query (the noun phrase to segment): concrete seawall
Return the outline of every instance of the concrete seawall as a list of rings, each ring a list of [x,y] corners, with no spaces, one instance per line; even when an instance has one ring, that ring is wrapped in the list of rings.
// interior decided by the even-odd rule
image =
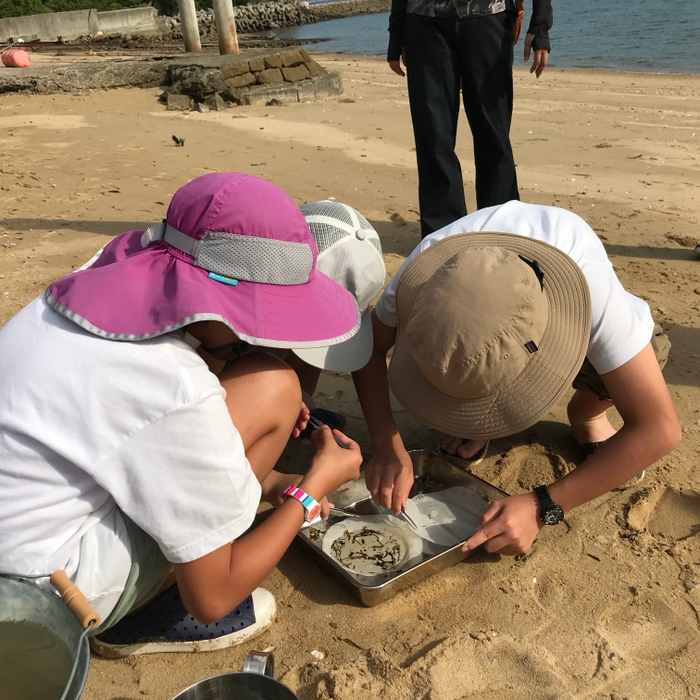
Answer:
[[[99,29],[97,22],[97,12],[93,10],[75,11],[43,14],[0,19],[0,41],[7,41],[11,38],[16,40],[20,38],[27,40],[38,39],[45,41],[54,41],[61,37],[67,41],[84,35],[96,33]]]
[[[12,39],[55,41],[60,38],[66,41],[70,41],[82,36],[94,35],[100,31],[107,36],[115,34],[156,34],[158,31],[155,19],[156,11],[151,7],[143,7],[103,12],[88,10],[52,13],[0,19],[0,42],[6,42]]]

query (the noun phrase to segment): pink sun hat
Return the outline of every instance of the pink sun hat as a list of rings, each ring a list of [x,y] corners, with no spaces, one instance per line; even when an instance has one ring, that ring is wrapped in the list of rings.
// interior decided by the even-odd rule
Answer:
[[[95,262],[50,284],[44,297],[51,308],[92,333],[112,340],[141,341],[171,332],[197,321],[219,321],[230,327],[241,340],[260,346],[287,348],[317,347],[344,342],[358,331],[361,319],[353,295],[316,269],[317,248],[303,214],[281,189],[262,179],[239,173],[212,173],[199,177],[177,190],[170,204],[166,220],[144,231],[131,231],[114,238],[104,249]]]

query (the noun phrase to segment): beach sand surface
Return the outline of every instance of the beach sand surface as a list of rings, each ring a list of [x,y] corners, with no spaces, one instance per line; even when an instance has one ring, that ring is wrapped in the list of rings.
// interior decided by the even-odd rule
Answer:
[[[700,238],[700,77],[547,70],[540,80],[516,69],[512,136],[523,201],[566,207],[584,217],[599,234],[626,289],[646,299],[674,345],[665,374],[683,426],[682,445],[647,471],[644,481],[628,484],[568,514],[565,525],[544,529],[529,554],[516,558],[479,553],[375,608],[363,608],[296,543],[265,582],[279,603],[277,621],[263,636],[246,646],[212,653],[139,657],[115,661],[92,658],[84,700],[167,700],[202,677],[240,669],[248,649],[274,647],[279,677],[304,700],[424,700],[501,699],[680,700],[700,697],[700,262],[692,252]],[[325,102],[281,107],[240,108],[209,114],[167,112],[157,100],[159,90],[124,90],[77,96],[0,96],[0,322],[4,322],[56,278],[78,267],[113,235],[161,221],[174,190],[195,176],[218,170],[238,170],[262,176],[284,188],[299,203],[332,197],[362,211],[381,234],[390,276],[419,240],[414,149],[405,82],[390,72],[384,60],[320,55],[321,63],[343,73],[346,95]],[[473,472],[512,494],[558,478],[580,462],[562,405],[525,433],[493,442],[488,457]],[[371,455],[366,428],[348,375],[324,375],[315,400],[348,416],[347,431]],[[407,447],[434,447],[437,438],[396,404],[396,417]],[[470,209],[474,208],[471,138],[464,118],[457,138]],[[313,450],[308,440],[292,444],[279,463],[284,471],[305,470]],[[173,146],[172,134],[186,140],[183,149]]]

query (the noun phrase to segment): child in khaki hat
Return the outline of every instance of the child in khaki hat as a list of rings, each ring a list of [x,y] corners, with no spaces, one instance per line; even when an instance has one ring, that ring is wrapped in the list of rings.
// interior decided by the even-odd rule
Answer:
[[[561,523],[564,513],[623,484],[672,450],[680,440],[680,426],[661,371],[671,345],[653,320],[647,304],[623,289],[598,237],[580,217],[563,209],[513,202],[477,211],[426,237],[412,253],[379,299],[373,315],[374,348],[371,360],[354,378],[375,451],[366,469],[367,486],[377,502],[398,512],[405,503],[413,480],[412,465],[392,417],[388,389],[419,420],[441,432],[441,449],[467,459],[483,450],[488,440],[520,432],[542,419],[573,385],[576,390],[567,408],[574,436],[588,458],[579,468],[554,483],[536,488],[535,492],[501,499],[487,509],[475,534],[463,545],[466,551],[483,543],[487,551],[514,555],[528,550],[542,526]],[[617,433],[605,414],[614,403],[625,424]],[[387,371],[386,356],[393,346],[394,353]]]

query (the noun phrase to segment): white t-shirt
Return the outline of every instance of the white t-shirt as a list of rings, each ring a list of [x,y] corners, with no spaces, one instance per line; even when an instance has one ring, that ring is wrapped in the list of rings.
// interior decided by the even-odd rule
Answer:
[[[398,325],[395,294],[400,277],[407,265],[423,251],[446,237],[467,232],[497,232],[510,233],[546,242],[567,254],[580,268],[588,283],[592,304],[592,325],[587,357],[598,373],[603,374],[618,368],[635,356],[650,342],[653,333],[654,323],[647,303],[625,290],[616,275],[601,242],[587,223],[574,213],[560,208],[512,202],[479,210],[427,236],[414,250],[388,285],[375,308],[379,320],[391,328]]]
[[[104,620],[123,591],[132,561],[130,543],[120,510],[153,537],[170,563],[193,561],[236,539],[252,524],[260,498],[261,488],[245,456],[243,444],[226,408],[224,390],[198,354],[176,333],[136,343],[107,340],[86,332],[54,311],[39,297],[23,308],[0,332],[0,571],[22,574],[41,574],[64,568]],[[45,579],[38,583],[53,591]]]

